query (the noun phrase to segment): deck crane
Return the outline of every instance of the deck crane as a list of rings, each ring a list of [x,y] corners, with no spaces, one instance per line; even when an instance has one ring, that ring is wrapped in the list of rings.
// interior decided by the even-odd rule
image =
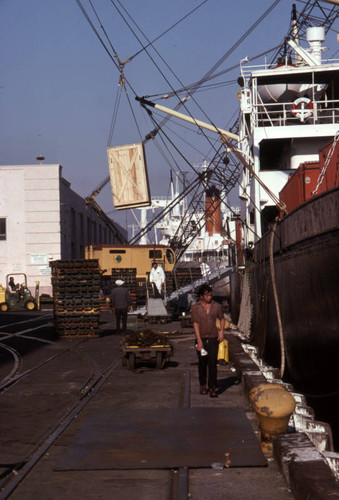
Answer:
[[[106,184],[111,180],[109,176],[102,181],[102,182],[90,195],[85,198],[86,207],[94,210],[98,217],[100,217],[108,228],[112,231],[114,235],[120,243],[124,244],[128,243],[127,239],[121,234],[118,228],[113,221],[102,209],[96,201],[95,198],[101,191]]]
[[[136,100],[140,102],[142,106],[150,106],[170,115],[196,125],[200,127],[219,134],[221,140],[227,147],[237,158],[242,164],[256,180],[267,193],[277,206],[281,212],[286,212],[286,205],[280,201],[275,195],[266,185],[254,171],[249,161],[247,161],[243,155],[235,146],[231,141],[234,140],[239,140],[239,136],[231,132],[222,129],[214,125],[197,120],[189,116],[161,105],[156,104],[142,97],[136,97]]]

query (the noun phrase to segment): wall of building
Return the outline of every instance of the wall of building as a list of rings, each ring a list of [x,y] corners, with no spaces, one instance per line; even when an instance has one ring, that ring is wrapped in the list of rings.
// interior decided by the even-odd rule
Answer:
[[[49,262],[53,260],[85,258],[85,245],[96,243],[112,243],[116,242],[113,234],[92,209],[87,209],[85,200],[71,189],[71,184],[62,177],[62,166],[58,165],[37,164],[33,165],[0,166],[0,218],[5,219],[6,231],[6,239],[0,239],[0,283],[5,287],[7,274],[14,274],[15,282],[22,283],[23,276],[18,273],[26,273],[28,282],[28,287],[33,291],[37,280],[40,284],[40,293],[52,294]],[[127,237],[127,231],[119,227],[122,233]]]

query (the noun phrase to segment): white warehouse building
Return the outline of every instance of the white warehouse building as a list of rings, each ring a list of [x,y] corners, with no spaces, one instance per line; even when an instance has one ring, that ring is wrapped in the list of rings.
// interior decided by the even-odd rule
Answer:
[[[122,243],[121,237],[127,240],[127,231],[114,222],[94,206],[86,206],[86,201],[71,189],[71,184],[62,177],[62,166],[57,164],[37,164],[35,165],[0,165],[0,284],[6,287],[6,276],[13,275],[16,283],[21,279],[19,274],[26,274],[28,287],[33,293],[36,281],[40,282],[40,293],[52,295],[52,288],[49,261],[62,259],[84,259],[86,245],[98,243]]]

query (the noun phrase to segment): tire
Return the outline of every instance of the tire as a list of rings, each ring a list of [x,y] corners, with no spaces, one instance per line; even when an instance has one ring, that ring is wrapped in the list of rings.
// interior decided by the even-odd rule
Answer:
[[[25,309],[29,311],[32,311],[36,309],[36,304],[34,300],[29,299],[29,300],[26,301],[24,305]]]
[[[127,360],[127,366],[129,370],[134,370],[135,368],[135,354],[133,353],[129,353]]]
[[[164,361],[163,352],[160,351],[156,353],[156,367],[157,369],[161,369],[163,367]]]
[[[1,303],[0,306],[0,311],[3,312],[7,312],[9,310],[9,306],[8,303],[4,302],[5,303]]]
[[[122,362],[122,367],[126,367],[127,365],[127,358],[124,356],[123,355],[121,360]]]

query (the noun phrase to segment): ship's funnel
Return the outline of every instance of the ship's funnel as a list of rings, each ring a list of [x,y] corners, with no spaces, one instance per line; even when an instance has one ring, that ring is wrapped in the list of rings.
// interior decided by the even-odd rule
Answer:
[[[214,234],[221,234],[222,230],[221,215],[221,208],[220,191],[214,186],[206,190],[205,207],[206,229],[210,237]]]

